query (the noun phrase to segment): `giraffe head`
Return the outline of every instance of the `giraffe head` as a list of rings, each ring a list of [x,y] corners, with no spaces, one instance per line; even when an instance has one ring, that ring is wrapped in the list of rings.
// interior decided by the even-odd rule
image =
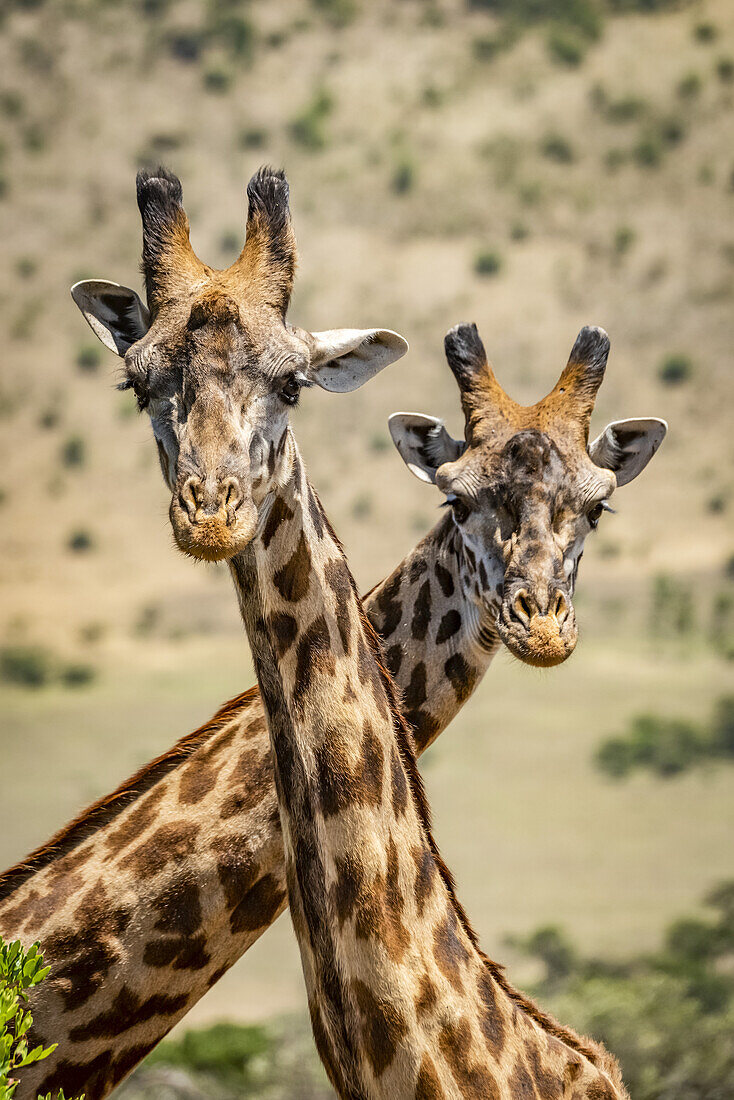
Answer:
[[[508,397],[496,379],[475,325],[458,325],[445,336],[447,361],[458,383],[465,420],[465,440],[454,441],[438,418],[399,412],[390,418],[391,435],[404,461],[417,477],[438,486],[452,510],[467,595],[495,617],[499,637],[516,657],[536,666],[552,666],[565,660],[575,648],[577,631],[572,599],[585,539],[597,526],[615,488],[629,482],[641,472],[662,442],[668,426],[661,420],[650,418],[613,422],[589,444],[589,421],[608,358],[609,340],[603,329],[586,327],[580,331],[567,364],[553,390],[537,404],[523,408]]]
[[[261,168],[248,185],[248,216],[244,246],[237,260],[226,270],[216,270],[201,262],[191,247],[180,181],[165,169],[137,174],[137,196],[143,224],[143,266],[147,295],[147,308],[133,290],[101,280],[76,283],[71,293],[89,324],[105,345],[124,358],[125,378],[121,387],[134,389],[140,407],[150,414],[164,477],[172,494],[170,516],[176,542],[184,552],[206,560],[228,559],[248,545],[257,527],[259,514],[283,464],[277,461],[287,448],[289,411],[297,402],[302,388],[314,385],[339,393],[355,389],[406,352],[408,344],[399,334],[383,329],[308,332],[285,323],[296,265],[296,246],[289,213],[288,185],[283,173]]]

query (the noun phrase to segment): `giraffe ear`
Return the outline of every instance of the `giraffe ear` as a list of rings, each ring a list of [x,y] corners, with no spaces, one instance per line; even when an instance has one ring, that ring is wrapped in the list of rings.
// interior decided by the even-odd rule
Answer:
[[[661,444],[667,431],[667,422],[656,418],[626,419],[611,423],[604,430],[588,447],[589,456],[596,465],[611,470],[615,473],[618,487],[634,479],[647,465]]]
[[[108,349],[121,356],[149,330],[150,316],[148,310],[135,291],[115,283],[101,280],[86,280],[75,284],[71,289],[71,295],[85,319],[97,336]]]
[[[310,361],[309,376],[314,383],[326,390],[334,392],[347,392],[357,389],[382,369],[403,356],[408,351],[408,343],[402,336],[389,330],[377,329],[360,330],[339,329],[307,334],[310,351]]]
[[[408,468],[416,477],[428,483],[435,483],[437,469],[446,462],[454,461],[461,456],[466,446],[465,442],[453,439],[447,431],[442,420],[427,415],[410,413],[396,413],[390,416],[388,423],[391,436],[396,447]]]

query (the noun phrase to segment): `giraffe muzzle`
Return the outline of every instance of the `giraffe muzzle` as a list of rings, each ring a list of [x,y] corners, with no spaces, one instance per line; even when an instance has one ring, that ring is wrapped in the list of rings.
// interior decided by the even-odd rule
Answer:
[[[177,545],[183,552],[201,560],[212,561],[226,560],[245,549],[253,538],[257,522],[257,511],[251,498],[242,488],[240,481],[234,475],[220,479],[193,475],[186,478],[173,494],[170,510],[170,517]]]
[[[506,587],[497,622],[498,632],[502,641],[517,659],[536,667],[552,667],[561,663],[569,657],[575,648],[578,636],[574,610],[568,593],[560,587],[551,586],[540,593],[520,581]]]

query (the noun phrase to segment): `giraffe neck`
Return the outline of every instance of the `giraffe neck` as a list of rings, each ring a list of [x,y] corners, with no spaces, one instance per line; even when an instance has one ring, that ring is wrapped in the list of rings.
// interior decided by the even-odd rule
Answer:
[[[386,665],[402,692],[404,715],[412,728],[417,750],[422,752],[453,719],[479,683],[501,645],[494,624],[494,616],[487,610],[481,610],[472,591],[460,538],[450,515],[446,514],[390,575],[365,597],[365,611],[383,642]]]
[[[24,861],[0,876],[0,932],[6,940],[41,941],[52,975],[31,994],[37,1042],[60,1044],[49,1059],[28,1068],[15,1095],[22,1100],[63,1087],[68,1095],[85,1092],[89,1100],[101,1100],[274,922],[285,906],[286,892],[282,836],[272,777],[270,746],[259,693],[254,689],[226,705],[214,718],[83,813]],[[374,626],[387,633],[387,654],[415,725],[416,748],[420,752],[451,721],[487,667],[494,649],[476,641],[472,605],[464,593],[460,555],[451,551],[451,524],[445,516],[390,576],[365,597],[365,608]],[[454,610],[461,618],[461,628],[445,641],[436,640],[441,619]],[[473,672],[463,681],[449,676],[445,664],[458,655]],[[430,594],[429,623],[424,629],[427,590]]]
[[[455,1096],[471,1081],[472,1095],[515,1095],[515,1062],[503,1057],[508,1040],[544,1060],[553,1025],[505,983],[498,969],[482,955],[435,846],[408,729],[398,711],[391,679],[381,665],[379,644],[365,617],[340,545],[322,514],[294,445],[290,475],[271,503],[270,513],[248,551],[232,560],[232,573],[253,654],[271,737],[293,926],[299,943],[316,1044],[336,1090],[350,1100],[424,1095]],[[592,1063],[579,1055],[580,1041],[567,1032],[571,1045],[559,1042],[561,1070],[599,1077]]]

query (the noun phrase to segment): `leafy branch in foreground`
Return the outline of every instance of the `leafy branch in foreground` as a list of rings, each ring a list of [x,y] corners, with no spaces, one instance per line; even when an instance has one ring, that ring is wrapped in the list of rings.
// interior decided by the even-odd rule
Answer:
[[[49,968],[44,966],[39,944],[35,943],[26,950],[19,940],[7,944],[0,936],[0,1100],[11,1100],[18,1085],[17,1073],[24,1068],[49,1056],[56,1049],[57,1043],[45,1048],[40,1044],[30,1048],[28,1039],[33,1017],[27,1007],[27,991],[44,980],[49,972]],[[62,1089],[58,1094],[57,1100],[66,1100]],[[49,1095],[41,1100],[51,1100]]]

